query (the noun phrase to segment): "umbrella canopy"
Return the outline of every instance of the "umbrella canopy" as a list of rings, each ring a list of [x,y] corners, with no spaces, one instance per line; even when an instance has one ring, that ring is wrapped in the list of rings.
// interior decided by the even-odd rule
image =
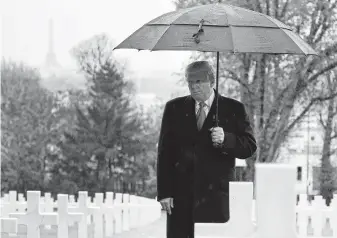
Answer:
[[[154,51],[159,50],[186,50],[208,52],[258,53],[277,54],[291,54],[318,55],[315,51],[285,24],[271,17],[261,13],[230,5],[219,3],[214,4],[202,5],[171,12],[162,15],[152,20],[140,28],[116,47],[115,49],[123,48]]]

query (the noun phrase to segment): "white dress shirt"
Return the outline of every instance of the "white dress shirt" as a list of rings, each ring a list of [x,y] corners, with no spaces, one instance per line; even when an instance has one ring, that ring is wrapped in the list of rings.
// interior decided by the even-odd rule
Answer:
[[[212,92],[209,98],[205,101],[204,101],[207,106],[206,106],[203,108],[205,112],[206,116],[206,118],[208,114],[212,105],[214,98],[215,96],[214,91],[212,88]],[[197,114],[200,106],[199,105],[200,101],[196,101],[195,104],[195,112],[197,116]]]

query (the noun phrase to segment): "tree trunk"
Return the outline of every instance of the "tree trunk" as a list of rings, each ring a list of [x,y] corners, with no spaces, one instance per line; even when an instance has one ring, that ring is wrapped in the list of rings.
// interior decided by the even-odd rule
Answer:
[[[327,204],[330,204],[330,202],[333,196],[333,191],[334,187],[333,180],[333,168],[331,164],[330,158],[331,142],[332,138],[331,137],[333,129],[333,123],[335,103],[334,104],[335,98],[333,98],[329,100],[328,110],[328,114],[326,123],[325,127],[324,136],[323,148],[321,160],[320,184],[320,193],[326,200]],[[331,86],[330,84],[329,82],[329,86]]]
[[[253,99],[252,101],[246,87],[241,84],[240,86],[241,102],[245,105],[247,114],[248,114],[250,121],[251,124],[255,131],[254,115],[255,107]],[[255,169],[256,154],[251,157],[246,159],[245,176],[245,181],[254,181]],[[245,64],[243,64],[243,71],[241,74],[246,85],[249,85],[249,74],[246,72],[250,72],[252,63],[252,58],[249,54],[245,54],[243,60],[241,61]]]

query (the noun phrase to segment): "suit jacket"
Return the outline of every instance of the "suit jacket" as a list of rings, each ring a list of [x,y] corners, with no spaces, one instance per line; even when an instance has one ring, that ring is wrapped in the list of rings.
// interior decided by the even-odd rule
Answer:
[[[218,104],[218,109],[219,127],[223,128],[225,135],[225,139],[220,148],[214,148],[209,129],[215,126],[215,99],[213,102],[202,129],[198,131],[196,122],[195,101],[191,96],[180,97],[167,102],[164,111],[158,145],[157,172],[157,183],[158,201],[164,198],[173,197],[175,202],[177,202],[189,199],[192,204],[192,217],[194,222],[227,222],[229,218],[229,181],[234,180],[235,164],[235,158],[245,159],[253,155],[256,150],[256,143],[251,125],[243,104],[241,102],[219,95]]]

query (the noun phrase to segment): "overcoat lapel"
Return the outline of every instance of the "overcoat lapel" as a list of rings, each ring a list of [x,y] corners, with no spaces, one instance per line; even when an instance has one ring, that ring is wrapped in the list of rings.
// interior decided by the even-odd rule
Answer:
[[[195,101],[192,96],[188,96],[185,101],[185,108],[186,116],[188,120],[187,120],[190,126],[191,125],[194,134],[198,132],[196,116],[195,107]]]

